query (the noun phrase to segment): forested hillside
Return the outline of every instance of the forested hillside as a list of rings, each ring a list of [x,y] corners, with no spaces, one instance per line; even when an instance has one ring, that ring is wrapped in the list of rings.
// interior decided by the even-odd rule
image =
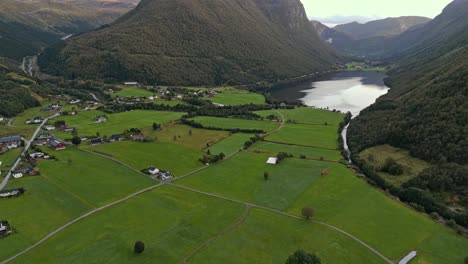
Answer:
[[[332,49],[322,42],[307,20],[304,9],[299,0],[221,0],[217,1],[195,0],[143,0],[138,7],[108,27],[72,38],[66,42],[49,49],[39,59],[41,68],[51,74],[62,75],[72,79],[77,77],[113,81],[132,80],[149,83],[188,85],[235,83],[248,83],[264,80],[274,81],[302,75],[315,71],[332,68],[340,61]]]
[[[414,36],[405,35],[406,43],[411,48],[405,49],[392,59],[397,61],[396,67],[388,73],[389,77],[386,82],[392,88],[388,94],[378,99],[376,103],[364,110],[351,123],[348,136],[349,144],[355,159],[379,186],[388,189],[403,200],[421,205],[427,213],[436,212],[448,219],[454,218],[459,224],[468,226],[468,173],[466,169],[468,162],[468,19],[468,0],[457,0],[450,4],[442,14],[422,28],[413,32]],[[369,147],[386,144],[409,150],[411,155],[432,163],[433,167],[424,170],[411,180],[403,184],[401,188],[393,186],[377,175],[374,170],[356,156],[360,152]]]
[[[18,60],[25,56],[34,55],[40,51],[41,49],[58,41],[64,36],[92,30],[98,27],[112,22],[121,15],[134,7],[135,3],[128,3],[127,0],[120,0],[112,2],[108,2],[104,0],[92,1],[62,0],[54,0],[50,1],[40,0],[2,0],[0,3],[0,47],[0,56],[2,56]]]

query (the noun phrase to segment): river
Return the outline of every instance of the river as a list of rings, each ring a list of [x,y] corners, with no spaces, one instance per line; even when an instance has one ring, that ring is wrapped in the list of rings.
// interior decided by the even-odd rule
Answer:
[[[314,81],[305,82],[284,88],[271,90],[271,94],[273,98],[281,100],[294,101],[298,100],[308,106],[332,110],[334,109],[343,112],[351,112],[354,117],[359,115],[360,111],[372,104],[379,97],[386,94],[389,89],[384,83],[385,74],[380,72],[339,72],[321,76]],[[345,149],[350,156],[347,141],[347,126],[342,133]]]

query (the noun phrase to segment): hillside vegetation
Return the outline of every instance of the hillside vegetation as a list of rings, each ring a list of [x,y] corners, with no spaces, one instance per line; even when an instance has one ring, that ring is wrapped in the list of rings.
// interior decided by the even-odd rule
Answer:
[[[112,2],[104,0],[94,1],[60,0],[44,1],[46,0],[2,0],[0,3],[0,37],[0,56],[16,59],[20,59],[25,56],[34,55],[44,48],[58,41],[63,37],[70,34],[75,34],[92,30],[101,26],[112,22],[124,13],[133,8],[137,4],[124,0],[120,0]]]
[[[78,36],[47,50],[39,59],[42,69],[49,73],[74,78],[104,79],[110,81],[134,80],[149,83],[185,85],[249,83],[261,80],[274,81],[302,75],[315,71],[333,68],[340,60],[329,47],[322,42],[307,20],[304,9],[299,0],[222,0],[216,1],[190,0],[144,0],[133,10],[108,27]]]
[[[416,179],[403,184],[403,189],[391,188],[392,192],[400,196],[403,200],[418,203],[429,213],[435,211],[447,218],[454,218],[459,224],[468,225],[468,215],[465,211],[468,207],[468,173],[462,167],[468,163],[468,102],[466,98],[468,94],[468,22],[466,15],[468,11],[468,0],[458,0],[450,4],[441,15],[413,34],[404,36],[405,40],[414,39],[408,46],[412,47],[399,55],[401,58],[395,68],[389,72],[387,82],[392,88],[388,94],[378,99],[376,103],[364,110],[351,124],[349,131],[349,143],[354,154],[373,146],[387,144],[409,150],[412,156],[431,162],[434,167],[420,173]],[[458,186],[446,184],[450,187],[440,189],[427,187],[444,181],[451,182]],[[389,187],[384,180],[374,177],[375,182],[385,188]],[[444,204],[456,207],[456,210],[446,208]],[[442,180],[432,175],[439,174]],[[454,164],[442,165],[446,163]]]

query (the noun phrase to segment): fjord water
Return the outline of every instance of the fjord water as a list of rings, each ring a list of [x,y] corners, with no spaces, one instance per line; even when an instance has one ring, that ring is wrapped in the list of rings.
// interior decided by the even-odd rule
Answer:
[[[375,102],[377,98],[387,93],[389,88],[382,82],[386,74],[378,72],[339,72],[323,76],[312,82],[306,82],[285,88],[274,90],[271,93],[274,98],[292,101],[293,100],[301,100],[305,105],[320,108],[327,108],[331,110],[335,109],[344,112],[350,111],[354,116],[358,115],[360,111]]]

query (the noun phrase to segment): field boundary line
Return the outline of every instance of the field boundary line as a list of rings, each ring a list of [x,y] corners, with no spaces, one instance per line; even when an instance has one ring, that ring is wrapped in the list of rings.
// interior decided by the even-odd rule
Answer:
[[[281,215],[300,220],[307,221],[327,227],[345,235],[346,236],[357,242],[378,256],[388,264],[394,264],[394,262],[372,247],[366,243],[355,236],[339,228],[321,221],[313,220],[306,220],[302,217],[285,212],[275,209],[243,201],[223,196],[202,191],[184,186],[168,183],[168,185],[196,193],[229,201],[242,204],[246,206],[250,206],[252,208],[257,208],[276,213]]]
[[[187,264],[188,259],[192,258],[195,255],[213,241],[214,241],[240,225],[244,223],[247,217],[251,207],[250,205],[246,205],[244,210],[240,218],[235,222],[219,232],[211,237],[201,244],[191,252],[182,260],[181,264]]]
[[[309,145],[299,144],[289,143],[274,141],[265,139],[265,140],[262,141],[272,143],[283,145],[293,146],[304,147],[314,148],[319,149],[330,150],[339,151],[339,149],[337,148],[330,148],[317,146]]]
[[[154,185],[139,191],[128,196],[113,202],[100,207],[86,213],[58,228],[53,231],[32,245],[28,247],[20,252],[9,258],[0,262],[0,264],[5,264],[11,261],[33,249],[37,247],[44,242],[56,234],[60,232],[70,226],[74,224],[87,217],[104,210],[108,208],[126,201],[130,199],[152,190],[165,185],[160,183],[161,184]]]

